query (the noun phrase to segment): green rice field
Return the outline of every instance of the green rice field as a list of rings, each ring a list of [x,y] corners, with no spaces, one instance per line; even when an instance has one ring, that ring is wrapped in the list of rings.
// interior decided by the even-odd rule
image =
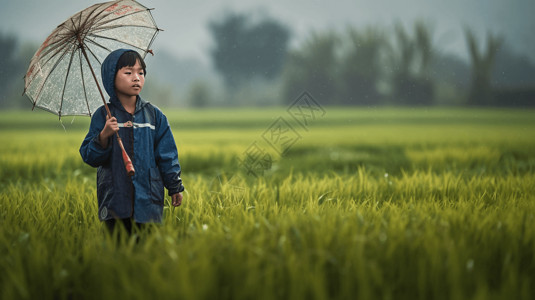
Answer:
[[[59,117],[40,111],[0,111],[0,299],[531,299],[535,298],[535,110],[470,108],[330,108],[302,115],[283,107],[254,109],[163,110],[168,117],[178,146],[186,190],[181,208],[164,207],[165,221],[119,240],[108,235],[97,217],[96,170],[82,163],[78,150],[89,124],[89,117]]]

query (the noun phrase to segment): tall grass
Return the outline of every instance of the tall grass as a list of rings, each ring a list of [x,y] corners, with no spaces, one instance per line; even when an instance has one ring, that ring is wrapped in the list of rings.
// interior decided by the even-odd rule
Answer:
[[[120,240],[107,236],[97,217],[94,169],[84,165],[77,151],[85,132],[86,120],[77,119],[64,130],[52,116],[32,118],[34,113],[0,114],[0,234],[0,295],[4,299],[178,298],[185,299],[531,299],[535,294],[535,121],[532,111],[389,109],[332,109],[324,118],[299,131],[303,138],[281,156],[261,139],[261,134],[285,110],[241,111],[242,118],[213,111],[168,112],[178,146],[186,188],[184,204],[181,208],[164,207],[165,221],[129,238],[123,236]],[[257,177],[246,174],[239,164],[239,159],[254,140],[273,158],[273,166]]]

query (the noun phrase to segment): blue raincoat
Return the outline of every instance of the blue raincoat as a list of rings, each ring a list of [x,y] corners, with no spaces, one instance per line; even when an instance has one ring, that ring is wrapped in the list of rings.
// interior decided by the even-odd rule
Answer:
[[[123,53],[130,50],[120,49],[111,53],[102,64],[102,79],[104,87],[111,98],[108,105],[112,115],[116,118],[119,124],[119,133],[125,148],[133,163],[135,170],[135,175],[131,177],[127,176],[120,149],[115,134],[111,137],[107,148],[102,148],[98,141],[98,137],[106,122],[106,111],[103,105],[93,114],[89,130],[80,148],[80,153],[84,162],[97,168],[97,191],[99,220],[106,220],[116,218],[133,218],[137,223],[161,222],[162,218],[164,202],[164,185],[170,195],[184,191],[180,176],[181,172],[176,145],[166,116],[156,107],[138,96],[135,111],[133,115],[125,110],[115,94],[115,78],[117,61]]]

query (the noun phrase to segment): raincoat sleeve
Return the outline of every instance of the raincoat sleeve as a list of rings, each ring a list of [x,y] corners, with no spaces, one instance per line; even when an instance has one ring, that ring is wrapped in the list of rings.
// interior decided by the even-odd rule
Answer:
[[[184,190],[180,176],[181,174],[181,168],[179,162],[177,149],[174,138],[172,134],[170,126],[166,117],[159,109],[156,109],[156,133],[155,146],[154,150],[156,162],[160,171],[164,184],[168,191],[168,195],[172,195],[181,192]]]
[[[98,109],[95,113],[91,119],[90,127],[88,132],[79,150],[83,161],[93,167],[98,167],[105,163],[109,158],[111,154],[111,145],[106,148],[102,148],[98,141],[98,137],[100,133],[104,127],[105,123],[105,115],[102,109]]]

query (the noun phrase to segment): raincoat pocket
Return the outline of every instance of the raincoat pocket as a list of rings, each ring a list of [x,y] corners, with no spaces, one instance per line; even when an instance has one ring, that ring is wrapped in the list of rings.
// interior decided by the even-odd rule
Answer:
[[[156,204],[163,205],[164,201],[164,187],[162,179],[158,168],[150,168],[150,182],[151,198],[152,202]]]

